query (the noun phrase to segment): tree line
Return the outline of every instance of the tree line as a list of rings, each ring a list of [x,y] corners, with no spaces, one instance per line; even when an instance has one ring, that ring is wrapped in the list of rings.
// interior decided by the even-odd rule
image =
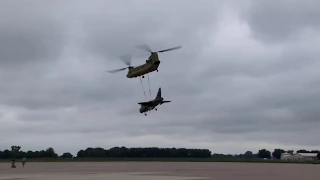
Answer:
[[[75,156],[68,152],[63,153],[62,155],[58,155],[52,147],[47,148],[46,150],[34,151],[22,151],[20,150],[16,152],[7,149],[3,151],[0,150],[0,159],[21,158],[74,158],[233,158],[240,159],[265,158],[269,159],[271,158],[280,159],[282,153],[286,152],[291,154],[295,153],[291,150],[275,149],[272,152],[266,149],[260,149],[258,152],[254,153],[251,151],[246,151],[245,153],[233,155],[229,154],[220,154],[216,153],[212,154],[210,150],[206,149],[198,149],[176,148],[159,148],[155,147],[137,148],[128,148],[123,146],[121,147],[114,147],[109,149],[105,149],[100,147],[93,148],[89,147],[83,150],[84,149],[79,150]],[[306,150],[302,149],[297,151],[296,153],[318,153],[318,159],[320,159],[320,150]]]
[[[80,150],[77,154],[77,157],[85,158],[88,157],[114,157],[119,158],[123,157],[132,158],[156,158],[154,157],[160,158],[169,157],[184,158],[188,157],[199,158],[207,158],[211,156],[211,151],[207,149],[197,149],[175,148],[159,148],[155,147],[141,148],[134,148],[118,147],[114,147],[107,150],[102,148],[88,148],[84,150]]]
[[[94,148],[90,147],[83,150],[78,151],[76,157],[69,152],[64,153],[60,156],[56,153],[54,149],[51,147],[45,150],[35,151],[23,151],[13,152],[7,149],[3,151],[0,151],[0,159],[19,158],[69,158],[75,157],[78,158],[171,158],[184,158],[188,157],[193,158],[207,158],[211,157],[211,151],[207,149],[197,149],[175,148],[159,148],[155,147],[139,148],[128,148],[124,147],[115,147],[108,149],[106,149],[99,147]]]
[[[59,157],[57,153],[55,153],[54,149],[50,147],[45,150],[35,151],[22,151],[20,150],[16,152],[12,151],[13,150],[6,149],[3,151],[0,150],[0,159],[4,159],[19,158],[55,158]]]

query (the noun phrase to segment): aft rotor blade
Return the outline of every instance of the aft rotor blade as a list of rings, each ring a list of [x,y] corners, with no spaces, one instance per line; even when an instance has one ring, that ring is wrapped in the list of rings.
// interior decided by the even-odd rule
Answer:
[[[123,55],[118,57],[128,66],[132,65],[131,64],[132,55]]]
[[[110,70],[106,72],[113,73],[114,73],[125,70],[127,68],[122,68],[120,69]]]
[[[152,51],[150,47],[146,44],[142,44],[135,47],[142,49],[151,53],[152,53]]]
[[[156,52],[164,52],[174,50],[179,49],[183,46],[180,45],[180,46],[175,47],[163,50],[159,51]]]

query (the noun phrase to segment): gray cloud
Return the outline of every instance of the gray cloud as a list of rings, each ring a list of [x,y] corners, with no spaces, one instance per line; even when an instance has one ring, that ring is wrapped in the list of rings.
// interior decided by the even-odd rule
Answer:
[[[310,28],[313,29],[318,29],[320,24],[319,16],[320,16],[319,8],[320,2],[315,0],[308,0],[304,1],[294,0],[295,1],[287,0],[283,0],[279,1],[273,0],[269,1],[257,0],[258,1],[253,1],[243,15],[244,21],[247,21],[251,28],[253,32],[253,36],[266,42],[277,42],[285,40],[293,40],[297,38],[303,31]]]
[[[0,19],[1,28],[0,33],[1,44],[0,48],[1,60],[1,67],[7,68],[8,65],[22,65],[28,67],[32,66],[32,62],[40,62],[54,60],[58,58],[65,44],[65,38],[66,29],[59,23],[57,18],[53,15],[54,11],[59,12],[55,9],[62,3],[58,1],[56,3],[33,1],[32,0],[20,2],[16,2],[4,0],[0,2],[1,7],[0,8],[2,13]]]
[[[6,126],[0,126],[1,147],[9,147],[13,144],[19,144],[25,149],[42,149],[53,146],[59,154],[68,151],[75,153],[82,148],[99,146],[107,148],[118,146],[140,147],[144,146],[206,148],[218,153],[242,153],[248,150],[256,151],[260,148],[319,149],[317,138],[319,130],[319,78],[318,47],[320,34],[316,30],[319,23],[315,18],[307,18],[318,11],[309,8],[316,8],[316,1],[307,3],[283,1],[272,2],[244,1],[240,4],[229,1],[184,1],[183,5],[178,1],[163,2],[157,1],[70,1],[53,2],[25,1],[19,3],[10,1],[0,1],[0,8],[4,15],[0,17],[0,68],[0,93],[0,123]],[[138,56],[145,53],[134,46],[147,43],[154,51],[182,44],[181,50],[158,54],[161,61],[159,72],[150,73],[151,98],[149,94],[147,76],[143,81],[147,97],[144,96],[139,79],[127,79],[125,71],[109,75],[106,70],[126,67],[117,56],[133,52],[132,66],[143,63],[148,56]],[[158,107],[158,111],[150,112],[146,117],[138,112],[139,107],[138,102],[154,98],[159,87],[162,87],[162,94],[164,98],[173,102]],[[73,145],[66,147],[67,142]]]

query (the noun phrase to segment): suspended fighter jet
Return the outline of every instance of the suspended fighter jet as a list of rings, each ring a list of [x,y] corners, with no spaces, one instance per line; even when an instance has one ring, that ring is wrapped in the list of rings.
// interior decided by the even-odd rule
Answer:
[[[133,78],[141,76],[144,78],[144,75],[154,71],[157,71],[158,73],[158,68],[160,64],[160,61],[158,57],[158,53],[169,51],[177,49],[179,49],[183,46],[179,46],[163,50],[154,52],[150,49],[150,47],[145,44],[143,45],[137,46],[137,47],[149,52],[148,54],[152,53],[151,54],[146,62],[146,63],[143,64],[135,67],[131,66],[131,55],[128,55],[120,56],[121,60],[129,67],[113,70],[108,71],[106,72],[113,73],[121,71],[122,71],[128,68],[127,78]]]
[[[138,104],[142,105],[141,106],[139,112],[141,113],[145,113],[145,117],[147,115],[146,112],[149,111],[153,110],[154,108],[157,111],[156,105],[157,107],[160,103],[161,106],[163,103],[168,103],[172,101],[164,101],[161,95],[161,88],[159,88],[158,92],[155,99],[152,100],[147,102],[139,102]]]

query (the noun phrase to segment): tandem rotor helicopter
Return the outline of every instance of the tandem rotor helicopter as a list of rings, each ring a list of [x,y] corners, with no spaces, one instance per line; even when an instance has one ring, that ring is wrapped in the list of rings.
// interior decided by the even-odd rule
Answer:
[[[160,64],[160,59],[159,61],[158,53],[166,52],[169,51],[179,49],[183,46],[179,46],[154,52],[152,51],[148,45],[145,44],[137,46],[139,48],[149,52],[148,54],[151,53],[151,54],[144,64],[140,65],[135,67],[131,66],[131,55],[126,55],[120,56],[121,60],[129,67],[118,69],[106,71],[110,73],[115,73],[121,71],[122,71],[128,68],[128,72],[126,76],[128,78],[135,78],[141,76],[144,78],[144,75],[154,71],[157,71],[158,73],[158,68]]]
[[[150,82],[149,77],[149,73],[154,71],[158,72],[158,68],[160,64],[160,59],[159,61],[158,53],[165,52],[173,50],[179,49],[183,46],[178,46],[158,51],[154,52],[152,51],[148,45],[144,44],[143,45],[137,46],[137,47],[142,49],[148,52],[148,54],[152,53],[151,54],[144,64],[135,67],[131,66],[131,55],[126,55],[120,56],[120,59],[129,67],[107,71],[107,72],[111,73],[115,73],[121,71],[122,71],[128,68],[127,78],[134,78],[139,77],[143,90],[145,96],[147,99],[146,95],[142,81],[141,76],[143,79],[146,74],[148,76],[148,80],[150,97],[151,98]],[[140,102],[141,108],[140,106],[139,112],[141,113],[145,113],[147,116],[146,112],[157,108],[155,107],[164,103],[170,102],[172,101],[163,101],[163,99],[161,96],[161,88],[159,88],[156,98],[149,101]]]

